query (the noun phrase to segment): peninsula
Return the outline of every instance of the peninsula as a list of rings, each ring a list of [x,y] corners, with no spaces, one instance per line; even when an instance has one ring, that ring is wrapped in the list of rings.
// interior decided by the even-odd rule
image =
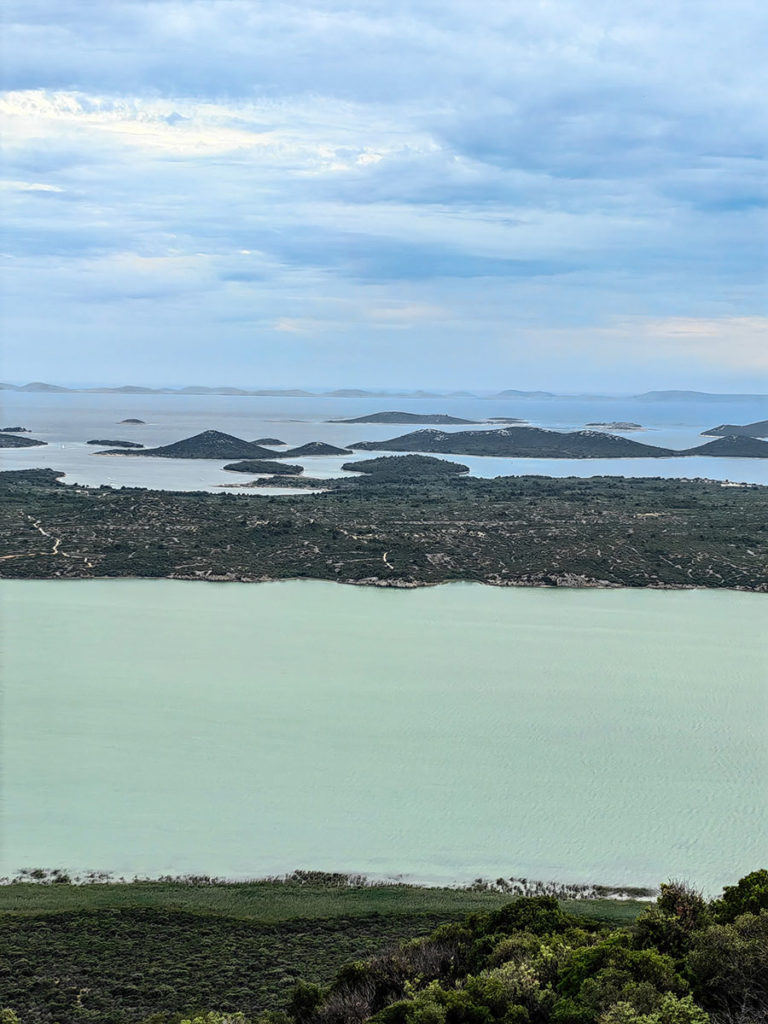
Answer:
[[[737,436],[725,436],[718,439],[684,451],[678,454],[689,456],[709,456],[733,458],[768,458],[768,442],[759,439],[748,435],[741,435]]]
[[[148,489],[69,486],[57,483],[53,469],[0,473],[0,576],[37,579],[139,577],[252,582],[288,578],[320,579],[380,586],[413,587],[451,581],[470,581],[512,586],[720,588],[768,592],[768,488],[755,485],[725,486],[713,481],[666,479],[507,477],[476,480],[457,471],[435,477],[391,480],[354,476],[325,481],[323,493],[306,496],[154,491]]]
[[[768,437],[768,420],[762,420],[743,425],[726,424],[722,424],[702,432],[703,436],[743,436],[759,438]]]

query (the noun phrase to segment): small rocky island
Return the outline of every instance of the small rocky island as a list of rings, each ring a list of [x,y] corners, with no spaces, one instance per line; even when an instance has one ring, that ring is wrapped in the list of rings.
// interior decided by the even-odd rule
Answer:
[[[22,448],[44,446],[47,442],[31,438],[19,436],[15,433],[0,432],[0,448]]]
[[[703,436],[742,436],[758,438],[763,438],[768,437],[768,420],[764,420],[742,425],[726,424],[722,424],[702,432]]]
[[[364,441],[350,445],[355,450],[405,451],[520,458],[607,458],[668,457],[677,453],[669,449],[644,444],[597,430],[564,432],[528,426],[515,426],[504,428],[453,432],[425,429],[382,441]]]
[[[88,440],[86,444],[95,446],[108,447],[114,447],[138,449],[144,448],[144,445],[137,442],[126,441],[122,440],[95,440]]]
[[[467,466],[430,456],[414,454],[401,456],[387,456],[342,464],[342,470],[364,474],[377,482],[411,480],[438,479],[468,473],[469,469]]]
[[[589,429],[598,429],[603,430],[624,432],[641,431],[646,429],[640,424],[629,421],[613,421],[611,422],[591,422],[584,425]]]
[[[275,438],[266,437],[264,438],[255,439],[252,443],[254,444],[261,445],[282,446],[286,445],[286,442]]]
[[[445,414],[424,414],[395,411],[386,411],[353,418],[335,419],[327,421],[332,423],[353,424],[381,423],[386,424],[414,424],[453,425],[470,425],[480,421],[474,420],[468,420]]]
[[[31,433],[30,429],[20,426],[9,427],[11,426],[7,427],[0,428],[0,433]]]
[[[303,466],[271,461],[261,460],[244,460],[225,465],[223,469],[228,471],[261,475],[282,475],[291,476],[303,474]]]
[[[122,424],[144,425],[145,421],[137,418],[127,418],[119,422]]]

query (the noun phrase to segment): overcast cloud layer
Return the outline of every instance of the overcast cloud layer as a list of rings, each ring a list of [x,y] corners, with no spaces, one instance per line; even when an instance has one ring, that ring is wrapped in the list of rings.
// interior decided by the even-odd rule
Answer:
[[[624,0],[410,0],[379,2],[212,0],[165,2],[5,0],[2,164],[4,379],[87,383],[365,385],[626,390],[664,387],[768,391],[766,272],[767,11],[764,0]]]

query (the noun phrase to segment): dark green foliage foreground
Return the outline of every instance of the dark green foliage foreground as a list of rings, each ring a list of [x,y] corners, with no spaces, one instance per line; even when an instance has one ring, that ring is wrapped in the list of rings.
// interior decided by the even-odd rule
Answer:
[[[387,480],[366,477],[322,482],[327,493],[284,496],[178,493],[140,489],[83,488],[56,483],[52,470],[0,473],[0,576],[22,578],[159,577],[256,581],[270,579],[309,578],[405,587],[459,580],[515,585],[670,587],[708,587],[768,591],[768,488],[755,486],[725,487],[716,482],[605,477],[556,479],[541,477],[395,479],[387,462]]]
[[[521,897],[498,905],[458,921],[451,912],[331,915],[322,919],[293,919],[269,924],[253,919],[166,909],[131,908],[0,915],[0,1006],[8,1007],[1,1024],[15,1024],[12,1010],[23,1024],[171,1024],[195,1018],[207,1024],[360,1024],[371,1019],[375,1024],[764,1024],[768,1016],[768,870],[754,872],[709,905],[693,890],[677,882],[662,886],[659,900],[623,926],[590,916],[590,900],[565,910],[552,896]],[[464,890],[468,899],[491,896]]]

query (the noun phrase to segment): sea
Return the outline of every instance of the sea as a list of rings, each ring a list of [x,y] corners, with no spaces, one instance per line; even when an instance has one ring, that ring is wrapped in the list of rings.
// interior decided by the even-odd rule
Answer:
[[[681,450],[707,442],[700,432],[722,423],[745,423],[768,418],[768,397],[722,401],[652,401],[633,398],[403,398],[273,397],[56,393],[51,394],[2,391],[0,395],[0,425],[29,427],[31,436],[47,442],[46,447],[0,450],[0,464],[6,469],[48,467],[65,472],[64,482],[85,485],[137,486],[173,490],[212,490],[243,482],[241,475],[224,470],[225,461],[155,459],[150,457],[104,456],[86,442],[91,439],[132,440],[149,447],[172,443],[210,428],[251,440],[263,437],[277,438],[292,447],[317,439],[340,447],[363,440],[384,440],[417,429],[420,425],[342,424],[330,421],[394,409],[412,413],[442,413],[483,422],[493,417],[517,417],[532,425],[561,430],[583,429],[588,422],[633,422],[644,427],[623,436],[649,444]],[[607,475],[699,478],[768,484],[768,460],[704,457],[633,459],[512,459],[489,457],[445,456],[468,466],[473,476],[542,474],[555,477]],[[351,455],[291,460],[304,466],[305,475],[322,479],[346,475],[341,465],[372,456],[367,451]],[[122,424],[126,418],[142,419],[142,425]],[[439,429],[459,430],[476,428],[458,426]]]

